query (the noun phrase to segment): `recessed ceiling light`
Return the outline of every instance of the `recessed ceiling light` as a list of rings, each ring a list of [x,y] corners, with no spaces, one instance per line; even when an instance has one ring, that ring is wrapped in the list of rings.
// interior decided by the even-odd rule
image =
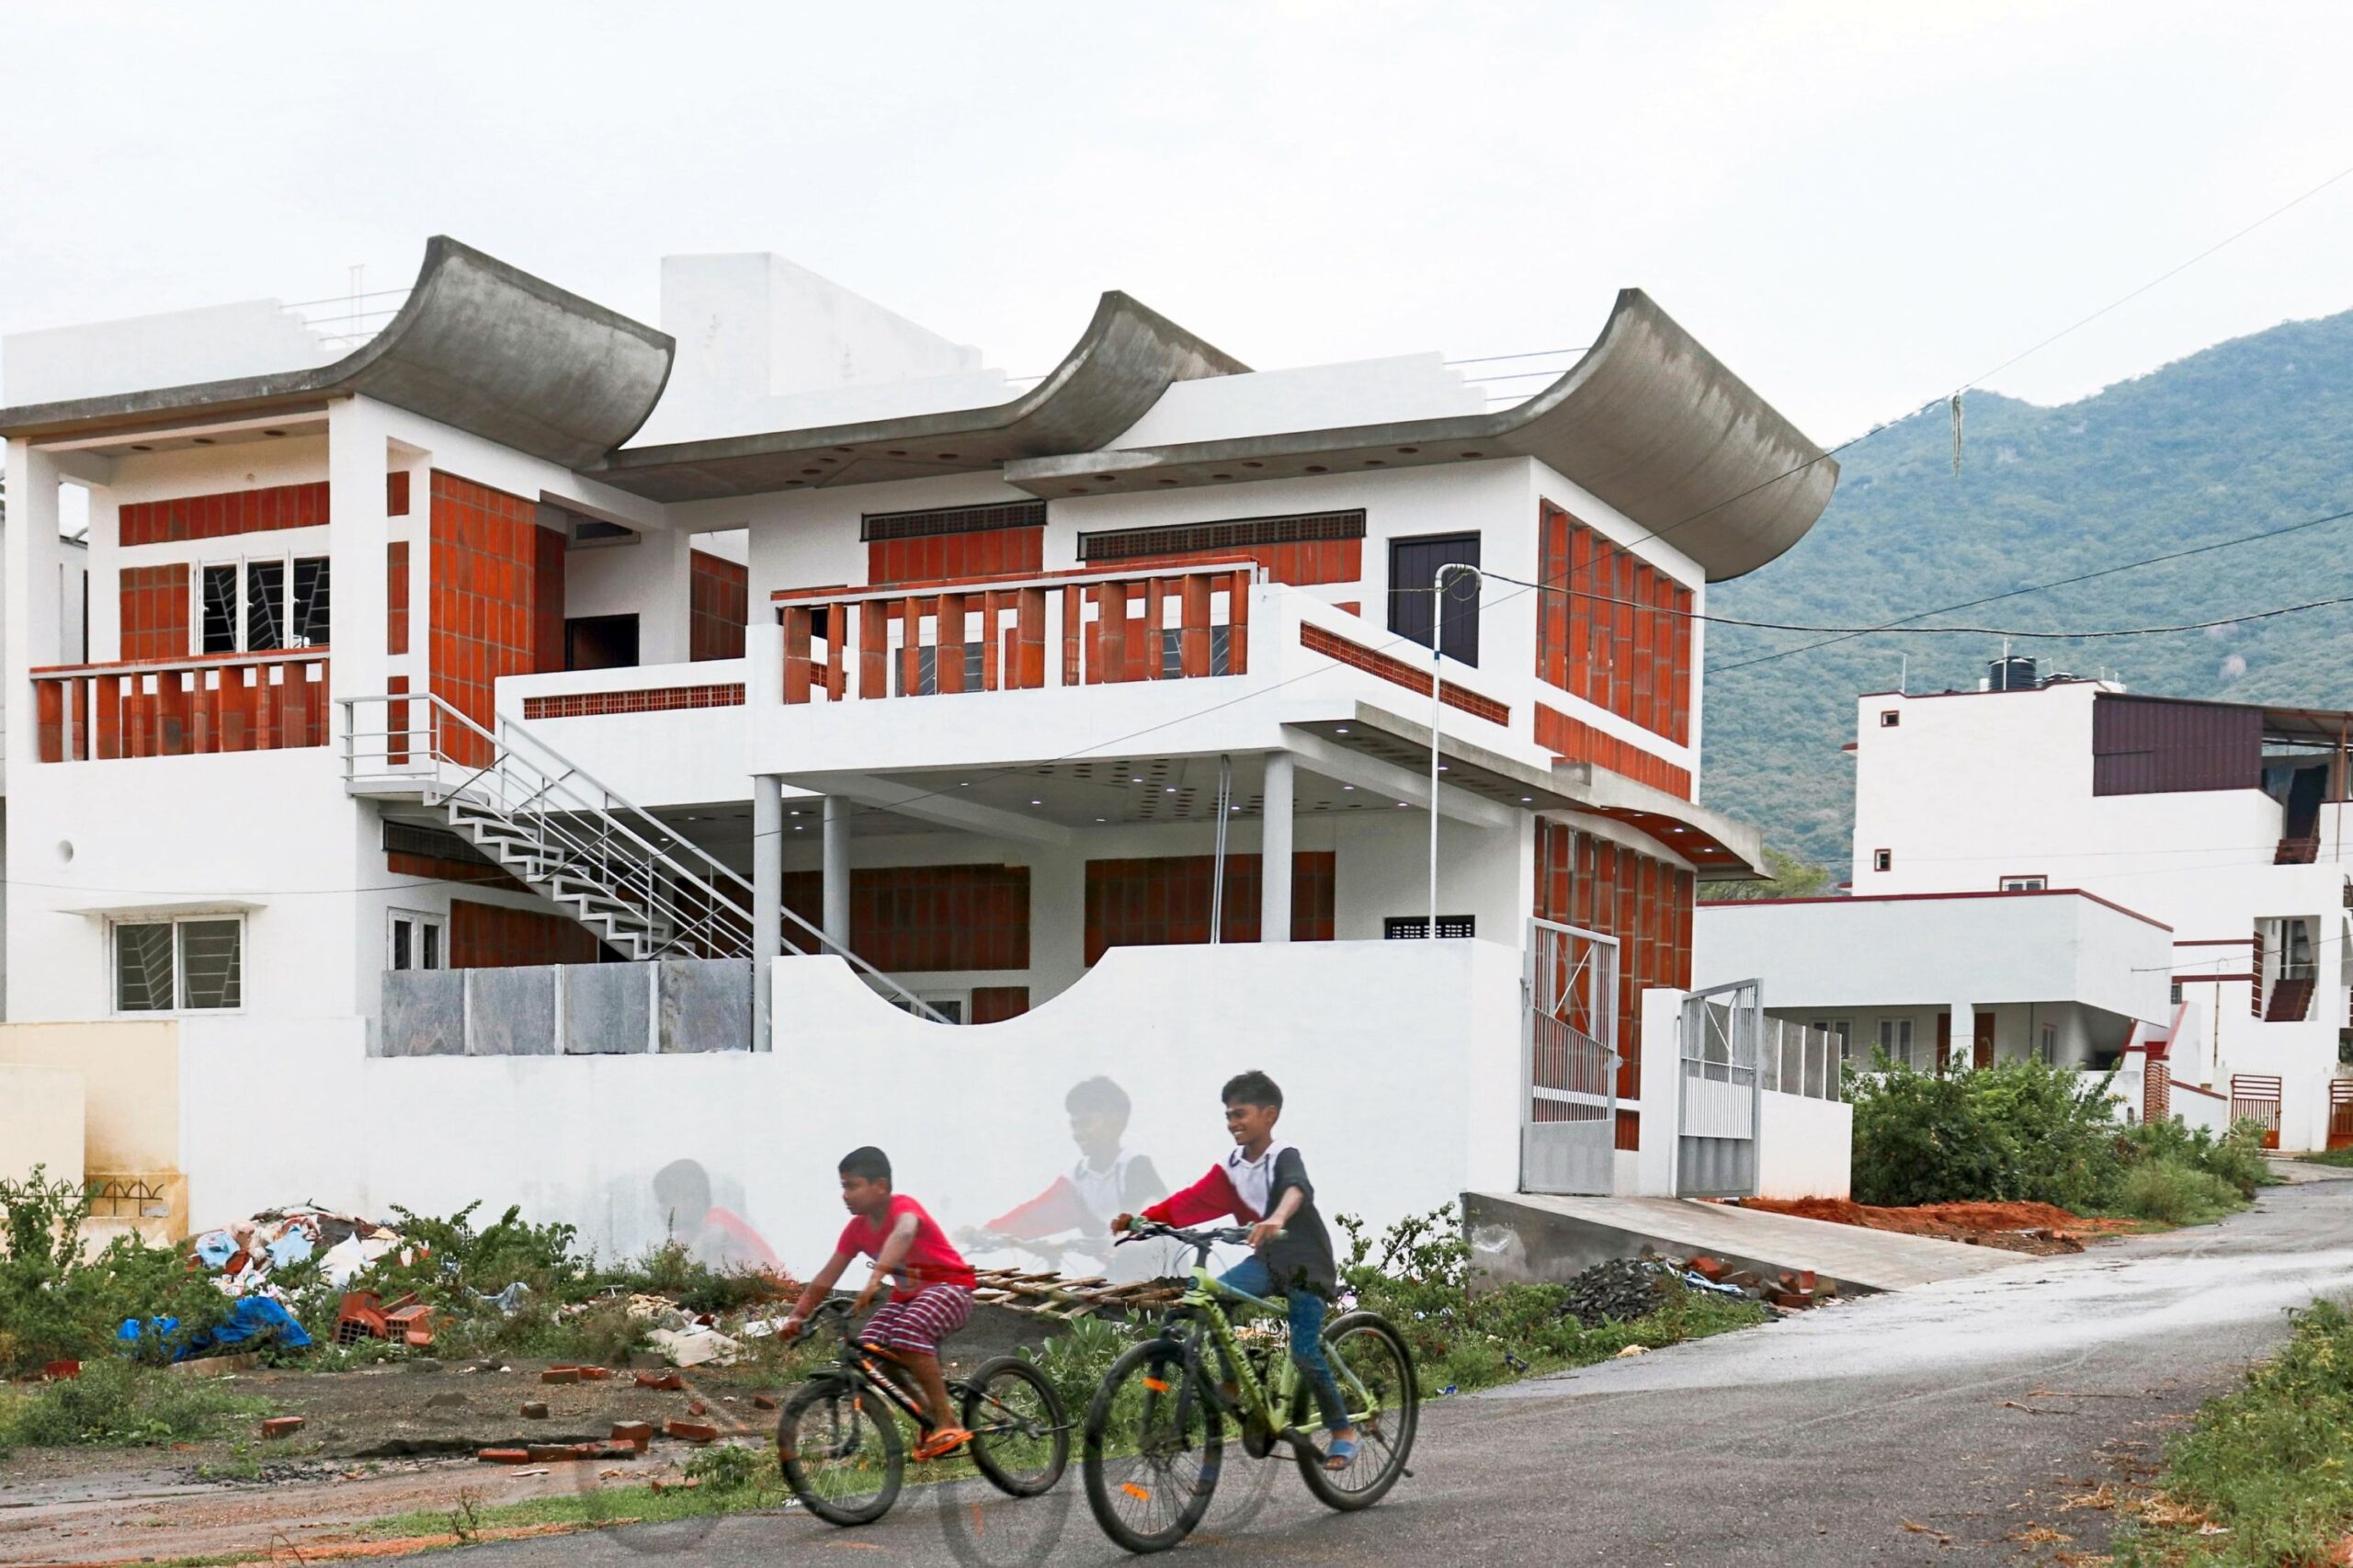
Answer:
[[[805,831],[805,824],[796,824],[793,831]]]
[[[131,449],[135,451],[145,452],[153,450],[153,445],[141,443],[132,443]]]
[[[1032,799],[1030,803],[1033,807],[1041,806],[1042,802],[1041,799]]]
[[[192,444],[199,446],[210,446],[216,444],[212,438],[198,437],[192,437]]]
[[[273,428],[264,430],[265,436],[272,437],[283,437],[286,434],[285,430]]]
[[[1131,783],[1141,783],[1144,780],[1139,776],[1135,776],[1131,778]]]
[[[1525,803],[1532,801],[1532,797],[1524,795],[1520,798],[1522,802]]]
[[[958,787],[961,788],[970,788],[970,781],[960,781]]]
[[[1356,787],[1352,785],[1344,785],[1342,787],[1344,790],[1354,790]]]
[[[1105,823],[1108,819],[1099,816],[1095,819],[1097,823]]]
[[[1165,787],[1164,792],[1172,794],[1177,792],[1176,787]]]
[[[1401,801],[1396,803],[1399,809],[1405,809],[1409,803]]]
[[[1346,734],[1350,733],[1347,726],[1337,726],[1336,730],[1336,733]]]
[[[1441,764],[1438,770],[1441,772],[1450,771],[1450,765],[1445,765]]]

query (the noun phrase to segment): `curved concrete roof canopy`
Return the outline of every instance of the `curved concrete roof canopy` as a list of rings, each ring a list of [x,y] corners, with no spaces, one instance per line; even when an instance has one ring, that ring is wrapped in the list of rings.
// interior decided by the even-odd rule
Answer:
[[[1495,413],[1142,449],[1044,457],[1008,465],[1007,482],[1040,496],[1116,493],[1520,455],[1540,460],[1700,563],[1711,582],[1739,576],[1774,559],[1802,538],[1829,502],[1838,466],[1638,289],[1621,290],[1598,340],[1565,374],[1527,403]]]
[[[434,236],[406,301],[381,332],[352,353],[324,367],[0,410],[0,434],[44,437],[151,426],[198,415],[221,416],[318,403],[332,395],[360,393],[566,467],[585,469],[633,434],[651,413],[668,378],[675,345],[668,335],[545,282],[447,236]]]
[[[794,489],[993,471],[1012,460],[1099,449],[1139,420],[1176,381],[1244,372],[1249,368],[1124,293],[1106,291],[1085,332],[1052,373],[1027,392],[1004,403],[847,425],[662,445],[617,452],[590,472],[608,484],[661,502],[724,498]]]

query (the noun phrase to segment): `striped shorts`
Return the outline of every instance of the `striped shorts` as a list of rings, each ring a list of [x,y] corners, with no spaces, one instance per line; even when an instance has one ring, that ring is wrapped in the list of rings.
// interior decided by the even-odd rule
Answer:
[[[888,1301],[872,1313],[859,1335],[860,1343],[899,1352],[937,1356],[940,1341],[965,1325],[973,1307],[973,1293],[967,1288],[945,1284],[926,1285],[907,1300]]]

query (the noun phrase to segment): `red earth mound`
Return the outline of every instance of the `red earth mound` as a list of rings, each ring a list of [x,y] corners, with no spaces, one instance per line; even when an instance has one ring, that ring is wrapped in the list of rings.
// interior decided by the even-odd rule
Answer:
[[[2036,1253],[2082,1251],[2081,1234],[2112,1229],[2112,1222],[2086,1219],[2052,1205],[2038,1203],[1958,1202],[1904,1207],[1873,1207],[1831,1199],[1749,1199],[1740,1200],[1743,1207],[1832,1222]]]

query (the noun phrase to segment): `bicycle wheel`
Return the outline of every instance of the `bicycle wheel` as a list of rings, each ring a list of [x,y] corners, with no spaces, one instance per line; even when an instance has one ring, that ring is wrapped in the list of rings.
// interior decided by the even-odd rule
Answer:
[[[1114,1363],[1091,1402],[1085,1430],[1083,1470],[1090,1509],[1108,1537],[1128,1551],[1142,1553],[1165,1550],[1179,1544],[1206,1513],[1215,1489],[1222,1460],[1222,1423],[1190,1374],[1182,1346],[1157,1338],[1127,1350]]]
[[[1334,1509],[1350,1511],[1370,1506],[1386,1494],[1404,1471],[1417,1426],[1418,1388],[1409,1350],[1396,1330],[1376,1313],[1362,1311],[1346,1314],[1324,1327],[1323,1346],[1358,1431],[1358,1451],[1347,1468],[1336,1471],[1324,1469],[1325,1454],[1316,1443],[1302,1441],[1294,1454],[1304,1483],[1317,1499]]]
[[[841,1381],[805,1384],[788,1400],[779,1416],[777,1442],[783,1476],[793,1493],[813,1513],[830,1523],[847,1527],[872,1522],[888,1511],[899,1492],[904,1469],[902,1444],[895,1419],[880,1396]]]
[[[1051,1383],[1028,1360],[1005,1356],[984,1362],[963,1384],[961,1424],[973,1434],[969,1450],[978,1469],[997,1489],[1015,1496],[1036,1496],[1052,1489],[1067,1468],[1070,1423]]]

